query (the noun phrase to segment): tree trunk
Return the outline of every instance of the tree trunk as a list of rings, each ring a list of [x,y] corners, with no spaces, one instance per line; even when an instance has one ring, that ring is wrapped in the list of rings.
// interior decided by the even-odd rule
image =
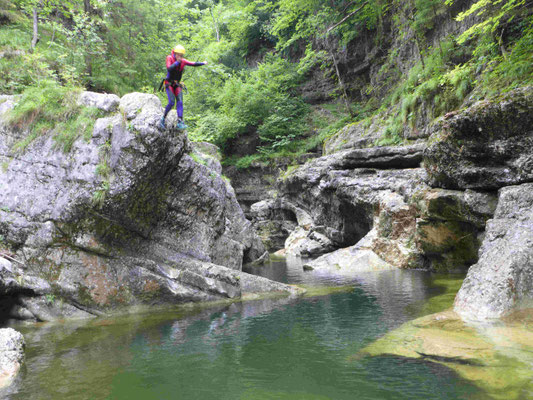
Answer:
[[[86,52],[84,56],[85,66],[85,73],[87,74],[88,80],[87,84],[86,85],[88,89],[92,89],[93,87],[91,77],[92,79],[92,55],[88,52]],[[89,15],[90,15],[94,14],[94,10],[91,6],[91,1],[89,0],[83,0],[84,6],[84,12]]]
[[[354,118],[355,116],[350,106],[349,105],[347,93],[343,82],[341,77],[339,67],[338,69],[338,64],[335,57],[328,38],[326,38],[326,42],[329,52],[334,64],[336,74],[338,79],[339,85],[342,91],[345,105],[346,108],[351,117]]]
[[[326,34],[330,32],[332,30],[339,26],[351,17],[356,14],[364,8],[368,3],[368,1],[365,1],[360,7],[343,18],[337,23],[330,27],[326,30]]]
[[[217,42],[220,42],[220,37],[217,20],[216,20],[213,12],[213,8],[211,7],[209,8],[213,21],[215,33],[215,37]]]
[[[38,20],[37,11],[37,7],[36,5],[33,9],[33,38],[31,44],[31,51],[33,52],[39,40],[38,31]]]
[[[414,33],[415,41],[419,56],[422,64],[423,70],[425,70],[425,64],[424,57],[422,53],[420,40],[418,35],[415,31]]]
[[[92,9],[91,5],[90,0],[84,0],[84,9],[85,13],[90,14],[92,13]]]

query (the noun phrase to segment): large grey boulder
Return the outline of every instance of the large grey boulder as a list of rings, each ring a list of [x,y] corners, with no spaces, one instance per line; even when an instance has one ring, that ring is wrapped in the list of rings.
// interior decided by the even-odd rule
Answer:
[[[376,229],[373,229],[362,239],[355,245],[345,248],[339,249],[321,256],[305,264],[303,269],[310,270],[317,270],[342,275],[354,276],[361,272],[381,271],[386,270],[397,269],[376,254],[372,249],[373,243],[376,237]]]
[[[220,174],[220,162],[211,156],[190,157],[191,145],[186,135],[172,128],[160,130],[157,125],[163,110],[159,99],[153,95],[134,93],[121,97],[117,112],[96,120],[91,140],[77,139],[68,154],[54,146],[54,139],[47,135],[37,137],[22,154],[13,152],[13,144],[27,133],[11,128],[0,115],[0,157],[4,167],[0,174],[0,233],[13,261],[4,273],[0,287],[0,294],[8,296],[13,306],[7,316],[31,315],[38,320],[99,314],[120,307],[240,297],[243,291],[240,275],[242,263],[259,258],[264,252],[264,247],[237,202],[233,189]],[[108,94],[103,97],[86,94],[83,101],[92,105],[115,101]]]
[[[533,184],[524,184],[500,189],[498,205],[493,219],[489,220],[487,224],[486,235],[481,248],[479,261],[469,269],[468,274],[455,300],[455,309],[463,318],[478,320],[497,318],[504,316],[520,309],[533,307]]]
[[[21,333],[11,328],[0,329],[0,389],[10,385],[18,373],[24,360],[24,354],[25,342]]]
[[[533,143],[533,86],[513,90],[500,98],[479,102],[465,110],[448,114],[434,125],[430,143],[424,155],[424,164],[428,174],[428,181],[431,186],[452,189],[474,189],[489,190],[533,181],[533,155],[531,151]]]
[[[379,139],[381,132],[383,122],[380,116],[373,118],[368,125],[365,121],[361,121],[354,124],[351,124],[341,129],[332,136],[324,141],[324,154],[329,155],[346,149],[365,148],[371,146]]]
[[[313,226],[324,226],[327,237],[338,247],[346,247],[356,243],[369,232],[373,224],[373,218],[384,195],[388,193],[396,193],[406,202],[420,187],[424,187],[424,172],[421,168],[391,169],[370,168],[381,162],[383,153],[390,160],[391,154],[396,159],[410,159],[410,153],[399,147],[396,151],[391,148],[378,150],[374,149],[366,149],[366,156],[358,155],[355,163],[353,151],[347,150],[313,160],[287,174],[279,183],[280,196],[288,203],[308,214],[313,224],[308,223],[307,231]],[[364,167],[365,161],[369,163],[369,168]]]
[[[409,247],[415,232],[416,210],[410,204],[410,199],[420,190],[427,188],[424,182],[424,171],[420,168],[410,168],[398,169],[402,166],[412,166],[421,161],[422,146],[418,145],[401,148],[390,147],[350,150],[342,151],[313,160],[289,173],[279,182],[281,203],[292,204],[293,209],[298,209],[309,217],[289,237],[286,243],[287,252],[307,256],[314,256],[330,252],[336,249],[354,246],[374,228],[376,233],[368,246],[378,257],[395,266],[405,268],[423,266],[415,247]]]
[[[83,91],[80,95],[78,99],[78,103],[85,106],[95,107],[101,110],[108,112],[116,111],[120,103],[120,99],[117,95],[113,94],[106,94],[87,91]]]
[[[339,158],[333,166],[347,169],[360,168],[404,169],[409,168],[415,168],[419,167],[423,157],[423,152],[426,147],[426,143],[416,143],[411,145],[399,146],[381,146],[359,149],[357,148],[344,151],[335,156]]]

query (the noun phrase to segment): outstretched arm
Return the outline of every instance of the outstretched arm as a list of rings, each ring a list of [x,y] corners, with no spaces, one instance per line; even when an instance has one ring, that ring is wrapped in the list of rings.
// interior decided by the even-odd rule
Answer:
[[[195,67],[200,66],[207,65],[207,61],[199,62],[192,62],[185,59],[182,59],[182,63],[183,61],[185,65],[193,66]]]

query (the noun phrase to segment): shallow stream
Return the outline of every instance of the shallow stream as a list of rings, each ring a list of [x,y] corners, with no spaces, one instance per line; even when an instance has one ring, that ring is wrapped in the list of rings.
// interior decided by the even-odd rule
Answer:
[[[386,271],[363,274],[354,279],[321,274],[316,271],[304,272],[298,263],[274,262],[253,272],[284,282],[303,284],[309,288],[309,296],[296,299],[271,299],[221,305],[186,307],[169,311],[97,320],[21,326],[16,327],[24,334],[27,344],[26,364],[16,383],[0,395],[10,399],[262,399],[460,399],[485,398],[480,390],[445,367],[429,362],[391,356],[371,357],[358,355],[361,349],[406,321],[449,307],[463,277],[434,275],[420,271]]]

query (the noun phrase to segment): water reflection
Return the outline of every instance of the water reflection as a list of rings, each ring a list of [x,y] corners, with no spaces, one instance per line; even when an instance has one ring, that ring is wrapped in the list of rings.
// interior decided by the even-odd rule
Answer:
[[[431,277],[419,271],[387,271],[359,275],[351,278],[304,272],[295,262],[284,267],[283,263],[261,271],[284,282],[312,285],[350,285],[349,290],[320,296],[295,299],[267,299],[207,308],[184,308],[163,313],[21,328],[28,344],[26,369],[9,392],[0,393],[11,399],[212,399],[414,399],[447,399],[468,398],[476,389],[460,380],[449,370],[398,358],[354,359],[353,354],[417,312],[412,307],[432,296]]]
[[[446,283],[463,281],[464,275],[455,274],[450,276],[434,274],[429,272],[416,270],[399,270],[367,271],[353,272],[348,275],[340,273],[336,274],[330,270],[317,270],[305,271],[303,267],[308,260],[292,256],[284,260],[272,261],[262,266],[245,266],[244,270],[250,273],[286,283],[293,283],[308,286],[338,286],[349,285],[359,288],[376,300],[381,310],[380,318],[391,328],[422,314],[422,309],[430,298],[442,293],[447,289],[439,284],[439,280]],[[456,294],[452,293],[449,306],[451,306],[452,296]]]

